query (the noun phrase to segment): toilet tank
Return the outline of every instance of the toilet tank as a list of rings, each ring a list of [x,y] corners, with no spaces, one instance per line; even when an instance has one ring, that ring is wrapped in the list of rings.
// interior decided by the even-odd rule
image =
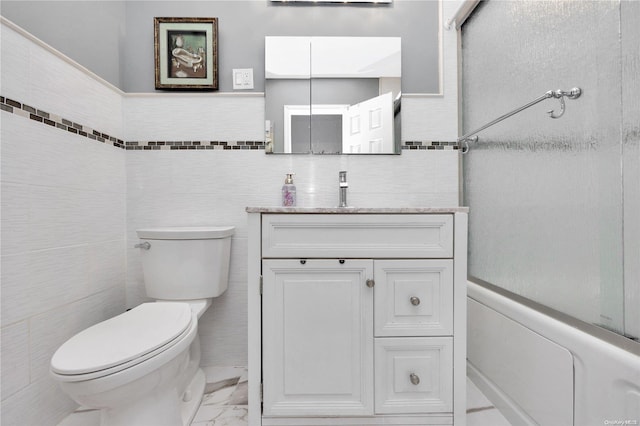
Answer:
[[[149,243],[148,248],[143,247],[140,249],[147,296],[155,299],[174,300],[202,299],[220,296],[228,288],[231,237],[235,228],[231,226],[213,226],[209,227],[174,227],[141,229],[136,231],[143,246]]]

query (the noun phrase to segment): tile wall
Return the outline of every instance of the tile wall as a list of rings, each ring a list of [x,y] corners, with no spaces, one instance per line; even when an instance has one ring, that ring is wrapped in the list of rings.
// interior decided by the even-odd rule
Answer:
[[[1,423],[8,425],[53,425],[76,406],[62,393],[48,375],[50,357],[58,346],[76,332],[125,310],[125,150],[117,148],[117,137],[122,135],[121,95],[54,55],[40,44],[2,24],[2,94],[0,164],[2,249],[1,262]],[[101,141],[86,127],[77,128],[79,122],[100,130]]]

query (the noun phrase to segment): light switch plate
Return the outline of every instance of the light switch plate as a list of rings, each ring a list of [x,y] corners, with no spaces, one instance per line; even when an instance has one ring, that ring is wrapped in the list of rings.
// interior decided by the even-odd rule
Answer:
[[[253,71],[252,67],[247,69],[233,69],[233,89],[235,90],[254,89],[253,76]]]

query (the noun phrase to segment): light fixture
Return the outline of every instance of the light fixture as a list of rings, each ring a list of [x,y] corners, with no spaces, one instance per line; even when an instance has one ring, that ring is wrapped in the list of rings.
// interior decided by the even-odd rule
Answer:
[[[361,3],[382,4],[389,4],[393,2],[393,0],[269,0],[270,2],[277,3]]]

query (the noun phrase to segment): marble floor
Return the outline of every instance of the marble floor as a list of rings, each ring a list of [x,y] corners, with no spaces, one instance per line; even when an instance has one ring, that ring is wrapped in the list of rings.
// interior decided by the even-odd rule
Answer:
[[[206,375],[207,383],[202,403],[192,422],[192,426],[247,426],[247,379],[246,368],[240,367],[234,367],[222,368],[210,367],[204,369]],[[510,424],[493,405],[471,381],[467,378],[467,426],[510,426]],[[99,426],[99,411],[80,408],[64,419],[58,426]]]

